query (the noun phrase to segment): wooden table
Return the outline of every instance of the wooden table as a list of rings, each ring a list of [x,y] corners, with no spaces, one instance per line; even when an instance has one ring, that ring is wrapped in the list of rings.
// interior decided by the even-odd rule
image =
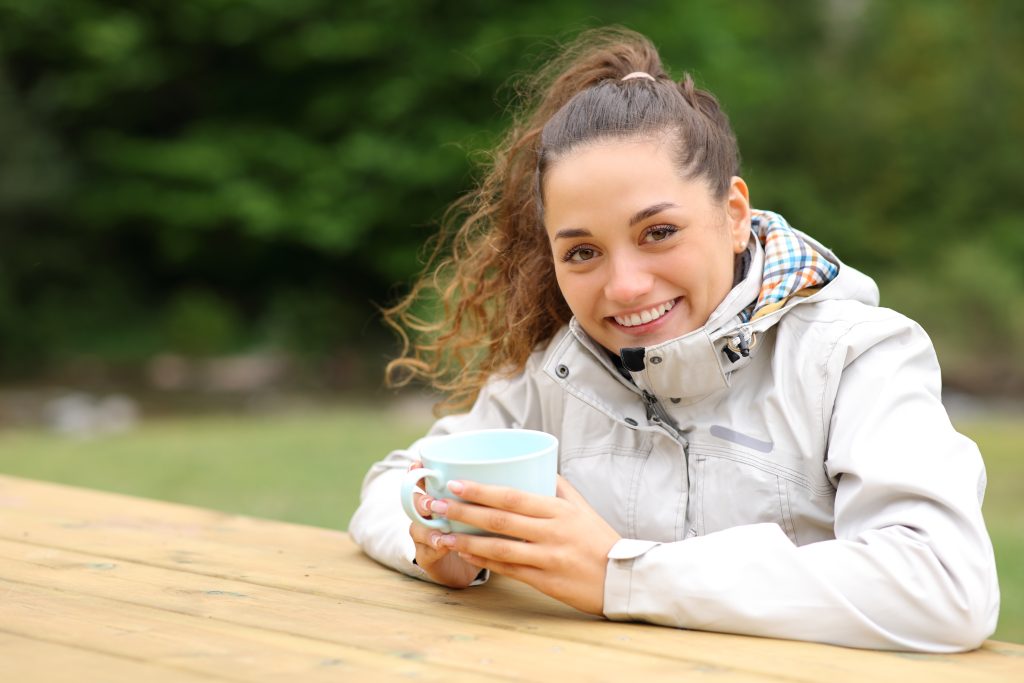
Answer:
[[[907,683],[953,681],[1024,681],[1024,646],[991,641],[975,653],[941,656],[860,651],[829,646],[609,622],[581,614],[522,585],[499,577],[483,586],[459,592],[413,580],[381,567],[361,554],[343,532],[255,519],[166,503],[0,476],[0,681],[146,682],[167,681],[456,681],[460,680],[617,681],[672,680]]]

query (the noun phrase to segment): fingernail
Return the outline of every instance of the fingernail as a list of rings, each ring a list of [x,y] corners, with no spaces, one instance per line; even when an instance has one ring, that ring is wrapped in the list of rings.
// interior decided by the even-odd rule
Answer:
[[[432,500],[428,508],[434,513],[442,515],[446,514],[448,510],[448,502],[441,500]]]
[[[430,534],[429,540],[432,547],[437,548],[439,544],[441,538],[441,534],[437,533]]]
[[[440,545],[450,548],[454,546],[455,542],[455,536],[450,534],[446,534],[441,536],[439,540]]]
[[[429,514],[430,508],[430,504],[432,500],[431,498],[424,496],[421,500],[421,507],[423,512]]]
[[[454,481],[449,481],[447,486],[450,491],[455,494],[458,495],[462,493],[464,489],[464,484],[460,481]]]

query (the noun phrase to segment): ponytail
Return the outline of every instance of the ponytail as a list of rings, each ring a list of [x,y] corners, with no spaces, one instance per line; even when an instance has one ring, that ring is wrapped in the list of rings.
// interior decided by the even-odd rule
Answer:
[[[621,27],[586,31],[519,87],[520,111],[492,156],[478,187],[455,202],[446,213],[426,267],[409,294],[396,305],[383,311],[385,321],[396,330],[403,344],[401,355],[389,363],[386,373],[390,386],[401,386],[420,378],[447,396],[435,409],[439,413],[468,408],[491,376],[519,374],[533,351],[547,343],[572,315],[557,286],[548,239],[543,226],[543,180],[545,171],[561,157],[590,141],[622,137],[667,134],[674,138],[678,170],[687,178],[706,177],[717,197],[724,196],[732,176],[738,174],[738,149],[727,118],[712,95],[697,88],[687,74],[677,84],[666,72],[655,47],[642,35]],[[438,316],[417,314],[425,301],[440,302]],[[651,76],[639,79],[636,71]]]

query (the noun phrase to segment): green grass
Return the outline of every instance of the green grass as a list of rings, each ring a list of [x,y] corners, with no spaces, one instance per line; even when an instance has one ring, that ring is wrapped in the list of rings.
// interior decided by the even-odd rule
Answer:
[[[406,446],[427,430],[431,420],[421,415],[408,418],[384,411],[349,408],[297,414],[251,417],[199,417],[153,420],[126,434],[85,439],[64,437],[36,431],[0,431],[0,473],[64,483],[329,528],[345,528],[356,507],[362,479],[370,465],[392,449]]]
[[[1024,497],[1020,494],[1024,481],[1024,460],[1021,456],[1024,443],[1024,419],[1019,415],[1012,418],[981,420],[957,423],[958,428],[977,442],[986,461],[988,481],[983,511],[995,550],[1001,593],[1001,610],[999,626],[994,637],[1003,640],[1024,643]]]
[[[257,516],[333,528],[344,528],[356,508],[361,480],[370,464],[392,449],[405,446],[426,431],[430,417],[415,412],[406,414],[362,407],[336,407],[317,412],[254,417],[195,417],[147,421],[131,433],[80,440],[36,431],[0,431],[0,472],[9,474],[119,492]],[[978,443],[987,461],[989,481],[984,510],[996,551],[1002,594],[1002,613],[996,639],[1024,643],[1024,498],[1018,494],[1024,481],[1024,459],[1019,456],[1024,439],[1024,420],[1005,418],[962,422],[957,426]]]

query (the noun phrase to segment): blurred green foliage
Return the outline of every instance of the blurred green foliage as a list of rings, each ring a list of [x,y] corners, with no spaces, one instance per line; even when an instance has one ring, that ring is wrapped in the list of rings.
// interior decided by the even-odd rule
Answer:
[[[445,206],[473,182],[472,154],[489,146],[506,122],[510,79],[533,68],[555,42],[589,26],[619,23],[649,34],[676,76],[684,69],[721,98],[737,129],[755,205],[780,211],[883,284],[883,302],[918,317],[934,335],[951,383],[983,390],[1021,390],[1024,385],[1024,277],[1024,195],[1018,186],[1024,177],[1024,5],[1010,0],[807,1],[687,1],[627,3],[585,0],[453,3],[436,0],[188,0],[178,3],[83,0],[0,0],[0,373],[29,376],[86,354],[119,364],[169,350],[198,356],[264,347],[323,357],[344,346],[380,349],[381,331],[371,302],[387,303],[418,268],[420,248]]]

